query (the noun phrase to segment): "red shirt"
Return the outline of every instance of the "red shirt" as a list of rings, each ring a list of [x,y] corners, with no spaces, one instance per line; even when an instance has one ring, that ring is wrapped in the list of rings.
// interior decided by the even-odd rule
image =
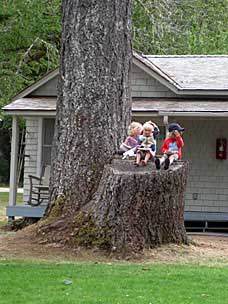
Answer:
[[[184,144],[183,140],[181,136],[177,136],[179,137],[173,138],[170,137],[165,139],[162,145],[161,149],[162,153],[166,153],[164,152],[168,150],[172,151],[176,151],[178,154],[178,158],[181,159],[182,155],[182,148],[184,145]]]

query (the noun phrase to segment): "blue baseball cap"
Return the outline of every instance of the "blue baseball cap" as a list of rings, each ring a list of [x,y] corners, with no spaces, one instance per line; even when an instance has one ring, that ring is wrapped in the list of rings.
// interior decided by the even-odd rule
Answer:
[[[183,131],[186,130],[179,125],[180,124],[175,123],[171,123],[170,125],[169,123],[168,130],[170,132],[175,131],[175,130],[179,131]]]

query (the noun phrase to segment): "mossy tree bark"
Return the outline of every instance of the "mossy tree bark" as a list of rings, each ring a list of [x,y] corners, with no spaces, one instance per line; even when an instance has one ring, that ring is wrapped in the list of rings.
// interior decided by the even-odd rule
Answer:
[[[130,121],[131,111],[129,88],[129,72],[131,56],[130,14],[131,0],[109,0],[105,1],[95,0],[90,1],[66,0],[63,3],[63,24],[59,95],[58,94],[55,143],[52,158],[51,191],[50,203],[46,213],[45,220],[40,223],[38,231],[49,241],[74,246],[82,245],[106,248],[123,252],[138,251],[145,246],[153,246],[167,242],[186,242],[186,237],[183,220],[184,205],[183,198],[186,182],[186,165],[176,166],[169,172],[158,172],[149,165],[145,168],[135,168],[132,162],[112,159],[122,140]]]
[[[124,137],[131,117],[131,105],[129,89],[129,73],[132,54],[131,47],[131,0],[109,0],[105,1],[95,0],[86,1],[72,0],[64,0],[62,6],[63,10],[62,27],[62,42],[59,92],[57,102],[56,133],[52,161],[51,198],[47,216],[56,203],[56,199],[60,196],[65,198],[64,214],[72,214],[89,202],[97,188],[101,177],[104,165],[110,162]]]
[[[146,247],[151,248],[162,244],[171,243],[188,243],[186,232],[184,225],[184,195],[186,187],[188,168],[188,162],[180,162],[176,163],[168,170],[156,170],[154,164],[150,163],[145,167],[135,167],[134,162],[130,160],[114,159],[111,164],[105,166],[99,186],[91,201],[72,217],[65,218],[59,218],[56,222],[56,215],[53,210],[58,211],[58,209],[52,209],[51,215],[53,215],[54,221],[41,226],[40,231],[43,232],[49,241],[60,242],[64,245],[93,247],[94,246],[107,249],[111,252],[115,252],[124,256],[142,251]],[[61,211],[61,198],[59,204]]]
[[[101,181],[99,188],[91,203],[91,211],[94,217],[96,223],[100,228],[111,232],[110,244],[112,248],[118,251],[125,252],[139,251],[146,247],[152,247],[166,243],[187,243],[187,237],[184,225],[184,195],[186,187],[188,163],[184,162],[179,162],[166,171],[156,171],[153,164],[146,167],[134,168],[132,161],[114,160],[112,164],[106,166]]]

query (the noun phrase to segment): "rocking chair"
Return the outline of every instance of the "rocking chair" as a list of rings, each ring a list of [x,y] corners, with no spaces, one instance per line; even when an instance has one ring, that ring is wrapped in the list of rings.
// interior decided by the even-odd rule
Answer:
[[[49,188],[50,170],[50,166],[48,165],[43,168],[42,173],[40,177],[33,175],[29,175],[30,186],[30,190],[28,204],[32,206],[38,206],[43,202],[49,198]]]

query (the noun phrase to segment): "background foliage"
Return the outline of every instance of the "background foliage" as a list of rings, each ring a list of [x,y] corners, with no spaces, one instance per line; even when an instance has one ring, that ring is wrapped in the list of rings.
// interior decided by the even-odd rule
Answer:
[[[153,54],[226,54],[228,51],[228,0],[207,0],[202,1],[196,0],[133,0],[133,45],[135,49],[141,52]],[[60,46],[61,26],[61,13],[60,6],[61,0],[0,0],[0,34],[1,38],[0,49],[0,107],[8,102],[12,96],[33,82],[47,72],[57,67],[59,58],[58,51]]]
[[[228,0],[138,0],[134,0],[134,7],[133,19],[134,29],[134,47],[138,50],[152,54],[227,54],[228,50]]]
[[[1,39],[0,48],[0,107],[7,103],[16,93],[32,83],[48,71],[55,68],[58,64],[58,52],[60,40],[61,24],[60,15],[59,0],[54,0],[50,1],[46,0],[0,0],[0,35]]]
[[[21,90],[35,81],[49,71],[58,66],[61,29],[61,12],[60,8],[61,0],[0,0],[0,95],[0,108],[9,102],[12,97]],[[140,52],[154,54],[228,54],[228,0],[133,0],[133,47]],[[0,129],[10,129],[10,118],[4,117],[4,113],[0,109],[0,119],[4,118]],[[6,152],[0,151],[0,164],[4,163],[2,155]],[[8,157],[4,155],[4,161]]]

